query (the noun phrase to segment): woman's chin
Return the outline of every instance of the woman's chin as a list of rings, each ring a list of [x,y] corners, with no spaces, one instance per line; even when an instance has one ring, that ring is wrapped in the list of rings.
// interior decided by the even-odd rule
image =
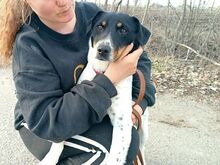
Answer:
[[[59,15],[60,22],[64,23],[68,23],[68,22],[72,21],[75,16],[74,11],[72,10],[70,10],[67,12]]]

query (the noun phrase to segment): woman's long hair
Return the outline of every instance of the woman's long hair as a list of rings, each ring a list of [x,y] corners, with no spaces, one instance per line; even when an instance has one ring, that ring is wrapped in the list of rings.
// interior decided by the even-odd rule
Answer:
[[[29,6],[25,1],[26,0],[0,0],[0,64],[1,64],[5,65],[10,63],[10,59],[11,59],[13,45],[15,38],[17,32],[23,23],[25,22],[32,12],[31,8]]]

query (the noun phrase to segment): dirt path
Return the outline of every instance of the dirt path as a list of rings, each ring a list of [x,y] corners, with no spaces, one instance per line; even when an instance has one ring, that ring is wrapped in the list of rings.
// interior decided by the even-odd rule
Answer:
[[[209,105],[193,101],[193,99],[188,97],[181,98],[177,98],[173,95],[168,94],[158,95],[157,103],[154,107],[150,109],[150,125],[149,140],[147,145],[148,151],[146,154],[149,164],[158,165],[162,165],[166,164],[173,165],[220,165],[220,122],[217,122],[217,116],[219,112],[217,112],[217,107],[212,107]]]
[[[186,97],[182,98],[176,98],[175,95],[168,94],[158,95],[156,106],[150,109],[150,115],[149,128],[150,132],[149,136],[149,140],[146,146],[148,150],[146,154],[148,164],[153,165],[198,165],[220,165],[220,122],[216,122],[217,116],[217,111],[219,107],[213,107],[207,104],[200,103],[196,102],[191,98]],[[22,144],[18,134],[13,127],[13,109],[16,101],[12,85],[10,68],[6,69],[0,69],[0,122],[1,120],[0,129],[0,165],[27,165],[36,164],[37,162]]]

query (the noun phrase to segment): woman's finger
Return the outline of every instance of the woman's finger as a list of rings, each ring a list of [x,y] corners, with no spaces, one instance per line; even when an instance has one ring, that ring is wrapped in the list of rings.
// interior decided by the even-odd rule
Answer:
[[[140,47],[131,53],[132,55],[130,57],[135,59],[140,57],[143,52],[143,48],[141,47]]]
[[[132,122],[134,125],[137,121],[137,120],[136,116],[132,113]]]
[[[119,60],[120,59],[123,59],[124,57],[128,55],[128,54],[132,49],[134,45],[133,44],[132,42],[131,44],[124,48],[121,53],[120,56]]]

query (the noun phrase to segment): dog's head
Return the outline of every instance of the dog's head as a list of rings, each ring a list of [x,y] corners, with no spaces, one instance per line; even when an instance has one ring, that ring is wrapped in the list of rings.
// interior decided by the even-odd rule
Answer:
[[[119,55],[118,50],[127,46],[132,43],[134,44],[132,51],[136,49],[140,46],[142,46],[146,44],[150,36],[150,33],[148,29],[141,25],[139,21],[136,17],[132,17],[128,15],[123,13],[102,12],[98,13],[92,23],[91,40],[91,45],[93,49],[95,49],[96,58],[99,60],[106,61],[113,61],[120,58],[116,56]]]

